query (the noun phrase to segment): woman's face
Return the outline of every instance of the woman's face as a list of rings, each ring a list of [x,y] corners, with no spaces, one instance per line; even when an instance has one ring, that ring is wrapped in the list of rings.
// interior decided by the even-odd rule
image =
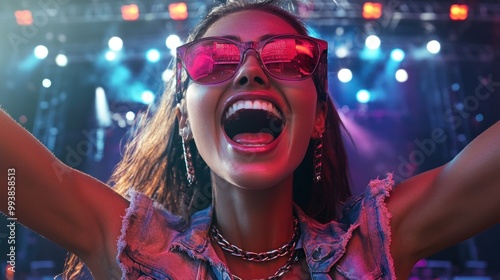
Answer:
[[[291,81],[279,80],[269,75],[261,66],[254,50],[248,50],[241,66],[230,80],[219,84],[203,85],[192,83],[188,86],[186,94],[187,117],[199,152],[215,175],[230,183],[243,188],[262,189],[278,184],[291,176],[304,157],[315,126],[321,130],[324,122],[324,111],[316,114],[317,102],[316,90],[312,78],[300,81]],[[242,11],[225,16],[213,24],[203,37],[228,36],[241,42],[258,41],[267,35],[298,33],[295,29],[280,17],[261,11]],[[238,106],[242,106],[246,109],[237,111]]]

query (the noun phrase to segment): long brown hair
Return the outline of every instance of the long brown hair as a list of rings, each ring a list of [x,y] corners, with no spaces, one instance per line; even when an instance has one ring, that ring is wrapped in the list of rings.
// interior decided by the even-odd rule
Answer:
[[[178,123],[175,112],[177,104],[175,89],[175,81],[170,81],[158,102],[137,120],[129,141],[126,145],[123,157],[108,182],[115,191],[125,196],[130,189],[134,189],[147,195],[173,213],[182,217],[184,222],[177,227],[183,231],[189,224],[191,214],[206,207],[211,203],[212,187],[210,177],[210,169],[198,153],[193,140],[189,143],[198,182],[193,186],[189,187],[187,182]],[[327,67],[325,54],[320,68],[315,71],[313,78],[318,93],[318,102],[325,102],[327,109],[326,130],[323,136],[322,181],[313,184],[313,163],[314,141],[311,140],[306,156],[294,173],[293,199],[309,216],[321,222],[327,222],[337,218],[343,201],[351,195],[349,184],[347,159],[342,138],[342,123],[327,91]],[[213,8],[209,13],[195,28],[186,42],[201,38],[212,24],[226,15],[241,11],[252,10],[259,10],[274,14],[284,19],[302,35],[308,35],[306,27],[297,17],[279,7],[278,0],[267,0],[260,2],[233,1]],[[72,254],[66,263],[64,279],[84,279],[82,273],[83,264]],[[187,84],[186,76],[182,83]]]

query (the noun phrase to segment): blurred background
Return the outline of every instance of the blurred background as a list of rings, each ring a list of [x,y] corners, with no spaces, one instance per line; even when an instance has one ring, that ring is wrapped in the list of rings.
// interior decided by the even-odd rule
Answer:
[[[397,182],[440,165],[448,161],[478,134],[500,119],[500,1],[404,1],[290,0],[282,2],[310,26],[312,35],[329,41],[329,89],[352,139],[345,137],[349,152],[353,193],[360,194],[371,179],[393,172]],[[129,129],[138,113],[144,111],[162,91],[164,82],[172,79],[172,71],[168,69],[177,46],[183,43],[189,32],[216,2],[209,0],[195,0],[184,2],[153,0],[136,1],[132,0],[95,1],[87,0],[4,0],[0,5],[0,106],[32,133],[63,162],[103,181],[107,180],[117,162]],[[473,238],[416,264],[412,279],[500,279],[500,227],[496,226]],[[66,251],[21,226],[16,227],[16,273],[10,273],[7,261],[7,222],[3,215],[0,219],[0,279],[51,279],[62,271]]]

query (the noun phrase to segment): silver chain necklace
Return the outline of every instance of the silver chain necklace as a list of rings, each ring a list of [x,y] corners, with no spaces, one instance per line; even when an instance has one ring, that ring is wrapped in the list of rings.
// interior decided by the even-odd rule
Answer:
[[[212,225],[211,230],[211,236],[224,251],[228,252],[232,255],[243,259],[247,261],[252,261],[259,262],[270,261],[275,259],[279,257],[285,256],[293,251],[297,243],[300,236],[300,229],[298,226],[298,220],[295,216],[294,221],[294,231],[293,235],[291,239],[288,243],[281,246],[280,248],[271,250],[266,252],[256,253],[257,252],[246,251],[232,244],[223,237],[220,233],[215,225]]]
[[[295,250],[291,255],[287,262],[281,267],[278,270],[274,275],[266,278],[254,279],[249,279],[252,280],[277,280],[289,271],[291,268],[300,258],[301,257],[300,250]],[[244,279],[233,274],[232,275],[235,280],[244,280]]]

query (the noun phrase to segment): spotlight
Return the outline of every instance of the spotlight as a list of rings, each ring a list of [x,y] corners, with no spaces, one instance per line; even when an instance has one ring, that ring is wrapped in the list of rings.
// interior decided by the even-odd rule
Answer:
[[[342,83],[346,83],[352,80],[352,74],[351,70],[347,69],[348,68],[344,68],[340,70],[339,70],[338,74],[338,78]]]
[[[406,82],[408,79],[408,75],[407,71],[403,69],[400,69],[396,71],[395,76],[396,80],[401,83]]]
[[[176,48],[182,44],[180,37],[174,34],[173,35],[169,35],[166,40],[166,44],[167,48],[172,49],[170,50],[175,50]]]
[[[397,61],[395,62],[400,62],[404,60],[405,55],[404,51],[400,49],[393,49],[390,55],[392,60]]]
[[[155,96],[151,91],[147,90],[143,92],[141,97],[144,104],[152,104],[155,98]]]
[[[160,59],[160,52],[156,49],[151,49],[147,51],[146,56],[147,60],[153,63],[158,62]]]
[[[116,52],[110,50],[106,52],[105,56],[106,60],[110,61],[114,61],[115,60],[117,56]]]
[[[135,114],[133,111],[128,111],[125,116],[128,121],[132,121],[134,120],[136,115]]]
[[[175,3],[169,4],[168,8],[169,10],[169,14],[172,20],[183,20],[187,19],[188,15],[188,12],[186,3],[182,2],[178,3]]]
[[[134,21],[138,19],[140,14],[139,9],[139,7],[135,4],[132,4],[128,5],[123,5],[121,8],[121,10],[122,18],[127,21]]]
[[[46,88],[50,88],[51,84],[52,84],[51,80],[46,78],[47,79],[43,79],[42,84],[42,86]]]
[[[430,53],[435,54],[439,53],[441,47],[440,43],[436,40],[432,40],[428,42],[426,48],[427,46],[427,49]]]
[[[348,48],[344,46],[339,46],[341,47],[338,47],[335,51],[336,56],[339,58],[344,58],[348,56],[349,54],[349,50]]]
[[[56,64],[61,67],[65,67],[67,65],[68,61],[68,59],[66,55],[62,54],[58,54],[55,59]]]
[[[120,51],[123,47],[123,42],[121,38],[115,36],[111,38],[110,38],[108,42],[108,45],[111,50],[116,51]]]
[[[47,47],[42,45],[39,45],[34,48],[34,54],[36,58],[41,59],[45,59],[48,55],[49,52]]]
[[[357,101],[361,103],[366,103],[370,101],[371,96],[369,91],[365,89],[362,89],[357,92],[356,97]]]
[[[15,11],[15,16],[17,24],[23,26],[32,25],[33,23],[33,19],[32,12],[29,10],[19,10]]]
[[[371,2],[365,2],[363,6],[363,12],[362,14],[363,18],[368,19],[377,19],[381,17],[382,13],[382,5],[381,3]]]
[[[468,16],[468,7],[467,5],[463,5],[455,4],[450,6],[450,13],[449,15],[451,20],[458,20],[456,21],[462,20],[466,20]]]
[[[367,37],[365,41],[365,44],[368,49],[374,50],[380,47],[381,43],[381,41],[379,37],[375,35],[371,35]]]

